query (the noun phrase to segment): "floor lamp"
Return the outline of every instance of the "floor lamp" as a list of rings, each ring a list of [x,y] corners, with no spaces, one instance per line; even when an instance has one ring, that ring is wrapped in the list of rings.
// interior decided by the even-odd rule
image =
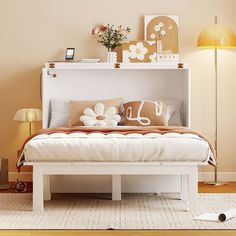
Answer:
[[[226,27],[218,24],[217,20],[217,16],[215,16],[215,24],[208,27],[203,30],[200,34],[198,38],[198,41],[197,46],[200,48],[204,48],[213,49],[214,51],[214,55],[215,77],[215,147],[216,159],[218,156],[218,69],[217,62],[218,64],[217,54],[217,50],[220,49],[232,48],[236,48],[236,37],[233,31],[232,31]],[[217,185],[221,185],[225,183],[221,182],[218,182],[217,168],[217,164],[214,169],[214,180],[213,182],[209,182],[206,184]]]

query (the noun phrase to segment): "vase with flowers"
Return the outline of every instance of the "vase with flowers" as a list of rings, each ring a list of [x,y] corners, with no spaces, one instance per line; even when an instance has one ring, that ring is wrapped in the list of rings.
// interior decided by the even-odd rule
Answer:
[[[127,35],[130,31],[131,29],[128,27],[125,28],[121,26],[121,25],[116,28],[115,29],[114,25],[106,24],[108,25],[102,24],[100,24],[95,27],[94,27],[92,31],[92,35],[96,35],[98,38],[98,43],[99,43],[106,47],[108,51],[107,54],[107,62],[110,63],[116,63],[117,61],[117,54],[115,51],[116,48],[122,45],[123,41],[127,39]]]

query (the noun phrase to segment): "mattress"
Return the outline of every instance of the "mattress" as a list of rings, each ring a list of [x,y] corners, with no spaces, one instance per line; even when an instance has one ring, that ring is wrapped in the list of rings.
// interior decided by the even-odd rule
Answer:
[[[206,141],[197,135],[191,134],[168,133],[164,134],[153,133],[143,134],[134,133],[125,135],[116,133],[105,134],[101,133],[85,133],[75,132],[68,134],[64,133],[42,134],[36,136],[26,143],[23,151],[24,155],[24,160],[30,162],[207,162],[214,161],[209,145]]]

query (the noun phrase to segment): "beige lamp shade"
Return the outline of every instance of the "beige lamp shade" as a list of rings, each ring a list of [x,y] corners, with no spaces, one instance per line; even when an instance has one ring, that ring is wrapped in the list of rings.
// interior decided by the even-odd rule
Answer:
[[[28,108],[24,109],[21,109],[17,111],[14,117],[14,119],[15,121],[30,122],[30,123],[36,121],[41,121],[42,119],[42,113],[40,109],[35,109]]]
[[[233,31],[226,27],[221,25],[215,24],[204,29],[200,34],[198,38],[198,41],[197,46],[203,48],[235,48],[236,46],[236,36]]]

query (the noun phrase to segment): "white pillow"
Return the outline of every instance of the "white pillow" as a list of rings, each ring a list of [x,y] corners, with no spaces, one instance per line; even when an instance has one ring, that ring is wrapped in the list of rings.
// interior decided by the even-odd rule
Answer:
[[[181,111],[180,113],[181,107],[181,101],[170,100],[166,100],[164,101],[167,105],[167,115],[168,125],[175,126],[181,126],[183,125],[181,117]]]
[[[66,127],[68,126],[69,112],[69,102],[63,100],[53,99],[50,101],[51,105],[51,118],[49,128]]]
[[[117,111],[115,107],[113,106],[107,107],[105,110],[105,106],[101,103],[97,103],[94,107],[94,109],[89,108],[85,108],[83,112],[84,116],[83,114],[80,118],[80,121],[86,126],[108,126],[112,127],[117,126],[118,122],[120,122],[121,118],[120,115],[117,114]]]

